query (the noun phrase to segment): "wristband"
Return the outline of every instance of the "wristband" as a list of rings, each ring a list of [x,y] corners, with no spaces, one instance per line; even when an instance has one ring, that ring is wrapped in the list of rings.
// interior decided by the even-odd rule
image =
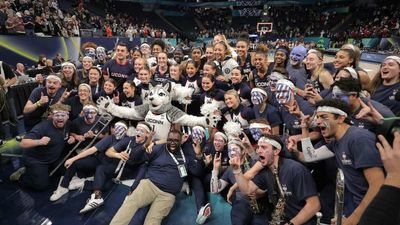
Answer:
[[[232,171],[234,175],[237,175],[242,173],[241,169],[240,168]]]
[[[37,107],[41,107],[40,101],[38,101],[35,103]]]

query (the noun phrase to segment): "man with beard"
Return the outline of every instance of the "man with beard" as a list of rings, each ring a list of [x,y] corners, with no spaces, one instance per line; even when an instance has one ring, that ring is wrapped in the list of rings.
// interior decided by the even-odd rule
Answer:
[[[141,160],[147,158],[148,164],[146,179],[142,179],[137,187],[126,199],[112,220],[110,224],[114,225],[119,224],[128,224],[139,208],[150,205],[150,208],[145,220],[144,224],[161,224],[162,219],[168,215],[175,202],[175,195],[181,191],[184,180],[188,178],[188,174],[200,175],[204,169],[204,163],[202,159],[202,152],[199,146],[194,147],[196,157],[192,157],[194,154],[188,151],[194,151],[190,148],[181,149],[181,145],[182,135],[180,131],[176,130],[171,130],[168,135],[167,144],[157,145],[153,146],[152,141],[147,141],[140,151],[136,151],[132,157],[137,160]]]
[[[69,116],[70,107],[61,103],[57,103],[50,107],[52,119],[43,121],[36,125],[22,140],[20,144],[21,148],[23,148],[23,160],[24,166],[15,172],[10,176],[10,180],[15,181],[19,181],[22,186],[28,187],[39,190],[45,190],[49,184],[49,171],[56,166],[64,150],[64,146],[66,142],[71,143],[75,140],[69,136],[69,124],[67,123]]]
[[[38,87],[34,89],[30,95],[26,104],[23,110],[24,115],[24,119],[26,131],[31,131],[32,127],[39,123],[43,118],[48,116],[44,114],[48,111],[49,107],[59,101],[59,100],[62,95],[63,91],[61,87],[61,80],[58,76],[54,75],[49,75],[46,79],[46,87]]]
[[[107,80],[112,77],[117,83],[117,88],[118,92],[122,92],[123,86],[123,84],[127,79],[130,76],[134,73],[134,69],[132,65],[128,62],[128,58],[127,58],[129,54],[128,46],[124,43],[118,43],[116,47],[115,54],[115,59],[112,59],[107,62],[103,67],[103,75],[106,81]]]
[[[344,200],[343,218],[343,224],[358,224],[361,216],[368,205],[375,196],[384,181],[384,173],[382,167],[382,162],[377,149],[375,145],[376,141],[376,135],[368,130],[354,126],[349,125],[350,123],[348,116],[352,110],[346,103],[340,100],[335,99],[333,100],[323,100],[316,104],[317,108],[314,122],[320,130],[322,136],[327,140],[332,140],[327,144],[315,150],[308,136],[308,124],[304,122],[303,131],[303,137],[308,137],[302,139],[302,149],[306,149],[307,154],[298,153],[308,162],[321,160],[333,155],[328,155],[330,149],[333,152],[338,166],[343,172],[345,181]]]
[[[280,156],[283,145],[277,136],[265,136],[260,138],[258,142],[257,153],[260,159],[260,162],[264,168],[251,180],[244,177],[240,168],[240,156],[232,157],[230,161],[231,168],[241,192],[250,195],[257,194],[260,190],[267,191],[270,200],[275,205],[275,209],[272,215],[271,224],[279,224],[292,225],[305,224],[309,225],[314,224],[313,217],[320,208],[320,203],[314,181],[309,170],[301,164],[291,159],[284,158]]]

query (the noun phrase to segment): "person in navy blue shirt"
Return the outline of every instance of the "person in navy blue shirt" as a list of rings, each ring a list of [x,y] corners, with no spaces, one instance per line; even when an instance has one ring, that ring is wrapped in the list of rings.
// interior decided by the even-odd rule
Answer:
[[[249,124],[250,120],[255,119],[255,115],[253,110],[250,108],[242,105],[238,94],[235,90],[230,90],[225,93],[225,103],[227,107],[221,111],[226,121],[232,121],[240,123],[242,128],[244,129],[248,129]]]
[[[295,87],[293,83],[288,80],[282,79],[277,82],[276,98],[281,107],[279,107],[279,112],[281,116],[284,125],[283,130],[283,134],[290,133],[288,134],[293,135],[301,133],[300,125],[301,121],[300,118],[304,115],[312,115],[314,112],[314,107],[310,103],[306,101],[302,98],[294,94]]]
[[[50,107],[51,113],[51,119],[43,121],[38,124],[29,132],[25,135],[20,144],[21,148],[23,148],[23,157],[22,157],[25,168],[21,168],[13,174],[11,175],[10,179],[15,181],[19,180],[20,185],[38,190],[45,190],[48,186],[50,182],[49,171],[56,166],[61,157],[64,152],[64,145],[68,142],[69,144],[73,142],[73,138],[69,136],[69,132],[70,126],[68,122],[68,116],[70,107],[61,103],[57,103]]]
[[[232,203],[231,216],[231,221],[233,225],[252,224],[250,225],[265,224],[270,216],[272,206],[268,207],[267,199],[257,199],[256,201],[254,196],[252,200],[238,189],[235,190],[235,198]],[[230,167],[223,173],[219,173],[222,155],[221,154],[214,157],[212,174],[210,187],[211,193],[219,193],[229,185],[232,185],[236,183],[235,177]],[[239,155],[240,159],[240,169],[244,172],[248,171],[255,162],[247,155],[245,147],[240,140],[230,140],[228,146],[229,156]]]
[[[236,45],[236,50],[238,54],[237,61],[239,65],[241,73],[242,75],[243,73],[243,80],[247,82],[249,81],[249,77],[251,72],[254,68],[251,55],[248,51],[250,42],[248,38],[248,34],[247,33],[242,36],[238,38]]]
[[[371,120],[369,115],[371,110],[369,104],[373,107],[375,111],[379,113],[383,118],[392,117],[394,116],[393,112],[389,108],[382,104],[373,100],[368,99],[360,96],[361,90],[361,85],[358,79],[356,79],[349,77],[351,78],[343,78],[333,84],[332,93],[334,99],[340,99],[348,103],[352,110],[351,114],[349,116],[353,125],[370,130],[370,131],[374,132],[379,124],[384,121],[375,121]]]
[[[283,145],[278,136],[265,136],[260,138],[258,142],[257,153],[259,156],[261,164],[264,168],[251,180],[244,177],[240,168],[240,158],[237,156],[230,159],[231,168],[241,192],[249,195],[257,194],[260,190],[268,191],[269,201],[275,205],[275,209],[272,214],[270,222],[280,222],[280,224],[298,224],[315,225],[313,218],[320,208],[320,203],[314,181],[309,170],[299,162],[281,157],[280,155]],[[284,209],[277,209],[279,200],[284,202]],[[278,212],[281,210],[283,210],[282,215]]]
[[[396,56],[389,56],[382,62],[380,70],[378,74],[374,78],[371,82],[372,90],[371,99],[379,102],[385,105],[390,108],[395,115],[400,115],[400,99],[396,99],[396,94],[399,95],[398,93],[400,89],[400,57]]]
[[[268,87],[268,75],[271,74],[267,72],[268,67],[268,61],[267,50],[265,51],[257,51],[254,56],[255,69],[253,70],[249,76],[250,80],[250,84],[253,89],[255,87],[265,89]]]
[[[214,76],[207,74],[208,75],[203,75],[202,80],[202,88],[203,92],[200,96],[199,102],[200,100],[200,105],[207,104],[212,104],[216,105],[220,108],[224,107],[225,106],[224,97],[224,91],[220,89],[216,88],[215,83],[216,81]]]
[[[145,220],[144,224],[160,224],[163,218],[168,215],[175,202],[175,195],[181,191],[183,183],[189,173],[194,174],[201,174],[204,169],[204,163],[202,159],[201,148],[194,147],[196,157],[187,157],[195,154],[187,152],[194,150],[189,148],[182,149],[181,146],[182,135],[180,131],[172,130],[168,135],[167,144],[157,145],[153,146],[153,143],[148,139],[140,151],[135,151],[133,158],[138,160],[147,159],[148,163],[148,167],[146,179],[142,179],[137,187],[126,199],[112,220],[110,224],[128,224],[138,209],[148,205],[151,205]]]
[[[64,93],[60,100],[61,102],[70,106],[71,107],[70,118],[71,121],[81,116],[80,114],[81,114],[83,107],[84,104],[92,100],[91,87],[87,84],[83,83],[78,86],[78,91],[77,95],[73,96],[70,96],[70,92],[64,91]],[[66,97],[69,96],[71,97]]]
[[[157,56],[157,65],[151,68],[152,75],[152,79],[158,84],[162,84],[162,83],[170,81],[171,77],[169,71],[168,58],[166,53],[164,52],[160,52]]]
[[[231,80],[233,88],[234,89],[237,91],[240,97],[241,103],[245,106],[251,106],[251,89],[248,83],[246,82],[244,82],[244,78],[239,68],[234,68],[231,72]]]
[[[97,140],[95,140],[95,143],[101,139],[105,137],[108,129],[104,128],[102,132],[99,134],[101,130],[103,125],[95,122],[100,118],[98,115],[98,110],[96,105],[92,102],[87,102],[83,107],[83,116],[79,117],[72,121],[71,134],[77,142],[82,141],[78,148],[79,149],[83,149],[87,147],[97,135]]]
[[[63,93],[63,89],[61,87],[61,80],[58,76],[54,75],[49,75],[46,79],[46,87],[38,87],[34,89],[30,95],[26,104],[23,110],[24,116],[24,120],[26,131],[30,131],[30,129],[41,121],[43,118],[48,116],[44,114],[48,111],[50,106],[58,102]]]
[[[94,146],[89,148],[86,150],[81,152],[77,155],[65,161],[64,166],[66,167],[66,171],[64,175],[57,188],[50,197],[50,201],[56,201],[66,194],[69,190],[73,190],[83,188],[85,185],[86,178],[80,178],[74,175],[79,171],[83,171],[89,176],[94,173],[99,165],[111,163],[114,162],[107,157],[106,158],[105,151],[124,138],[127,130],[127,125],[123,122],[117,122],[111,130],[112,134],[108,136],[99,142]],[[92,189],[90,188],[84,188],[87,189]]]
[[[251,91],[251,100],[254,106],[253,105],[253,110],[255,114],[255,118],[261,118],[266,119],[271,127],[271,132],[275,135],[279,135],[279,129],[281,124],[282,126],[282,120],[279,113],[277,108],[270,104],[269,105],[268,99],[268,95],[266,91],[262,89],[258,88],[253,88]]]
[[[301,140],[303,149],[308,149],[309,154],[303,154],[304,158],[308,162],[321,160],[331,156],[336,158],[337,165],[343,171],[345,183],[343,216],[347,218],[343,219],[345,224],[358,224],[361,216],[368,205],[372,200],[379,190],[384,180],[384,172],[382,166],[382,162],[376,147],[376,135],[366,129],[349,125],[349,117],[351,110],[349,106],[344,102],[337,99],[332,100],[323,100],[317,104],[316,119],[315,123],[320,130],[322,136],[326,139],[332,139],[328,144],[317,149],[314,149],[313,145],[308,137],[308,129],[309,123],[305,123],[303,130],[304,138]],[[327,149],[334,152],[326,155],[320,154]]]
[[[100,68],[96,67],[91,67],[89,70],[88,75],[89,73],[87,81],[85,83],[89,84],[91,88],[92,97],[103,89],[104,81],[104,77],[102,76],[102,72]]]
[[[117,84],[116,87],[119,92],[122,92],[122,88],[123,84],[127,79],[129,77],[134,73],[134,69],[132,65],[132,64],[129,63],[127,58],[129,54],[128,48],[126,44],[122,43],[118,43],[116,47],[116,55],[115,59],[112,59],[105,64],[102,69],[103,71],[103,75],[107,81],[109,77],[115,80]]]

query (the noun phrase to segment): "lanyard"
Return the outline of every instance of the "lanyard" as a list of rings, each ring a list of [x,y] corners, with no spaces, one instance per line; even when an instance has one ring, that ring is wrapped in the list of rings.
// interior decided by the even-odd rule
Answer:
[[[176,158],[172,153],[167,150],[170,155],[176,164],[177,165],[179,166],[180,165]],[[186,164],[186,160],[184,155],[182,149],[180,149],[180,152],[184,162],[184,164]]]

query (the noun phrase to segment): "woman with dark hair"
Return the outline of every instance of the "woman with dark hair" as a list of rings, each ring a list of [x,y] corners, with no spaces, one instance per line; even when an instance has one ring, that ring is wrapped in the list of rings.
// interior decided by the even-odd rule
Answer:
[[[267,75],[271,74],[272,70],[276,68],[284,68],[286,69],[288,61],[289,61],[290,49],[286,46],[279,46],[275,53],[274,58],[274,62],[273,62],[268,65],[267,74]]]
[[[252,105],[251,104],[251,89],[248,83],[244,82],[244,78],[245,79],[239,68],[234,68],[231,73],[231,80],[233,88],[233,89],[237,91],[240,97],[240,99],[243,105],[248,106]]]
[[[400,57],[396,56],[389,56],[382,62],[379,73],[373,78],[370,88],[371,92],[371,99],[379,102],[385,105],[392,110],[395,115],[399,115],[400,111],[400,104],[398,99],[400,87]]]
[[[152,78],[157,84],[161,84],[165,82],[165,81],[169,81],[170,79],[169,69],[168,60],[167,54],[164,52],[160,52],[157,56],[157,65],[151,68]]]
[[[211,75],[204,75],[202,78],[202,86],[203,92],[200,97],[200,105],[207,104],[214,104],[218,106],[218,108],[222,108],[225,106],[224,99],[224,93],[225,92],[220,89],[216,88],[215,83],[215,77]]]
[[[104,82],[103,88],[101,91],[94,95],[93,99],[95,103],[101,96],[103,97],[107,97],[112,98],[115,104],[119,104],[120,100],[119,97],[119,93],[117,89],[117,83],[114,79],[110,78],[108,80]]]
[[[237,41],[236,46],[236,50],[238,55],[237,60],[238,63],[240,68],[241,74],[243,75],[244,81],[249,81],[249,75],[254,68],[252,61],[252,57],[250,53],[248,52],[249,46],[249,42],[248,38],[240,37]]]
[[[333,63],[334,67],[337,71],[346,67],[351,67],[355,69],[359,75],[359,79],[361,82],[363,90],[367,88],[370,82],[370,79],[368,75],[365,71],[358,67],[357,63],[358,59],[355,51],[351,49],[341,49],[336,53],[335,58]]]
[[[254,56],[255,69],[249,74],[249,78],[250,84],[252,88],[256,87],[258,88],[262,88],[266,90],[268,86],[268,77],[267,77],[272,71],[268,74],[268,67],[269,69],[268,62],[268,52],[264,50],[266,49],[264,47],[260,46],[256,52]]]
[[[91,87],[91,91],[92,95],[93,96],[102,90],[102,88],[104,84],[104,78],[102,75],[101,69],[98,67],[92,66],[88,71],[88,80],[86,83]]]

